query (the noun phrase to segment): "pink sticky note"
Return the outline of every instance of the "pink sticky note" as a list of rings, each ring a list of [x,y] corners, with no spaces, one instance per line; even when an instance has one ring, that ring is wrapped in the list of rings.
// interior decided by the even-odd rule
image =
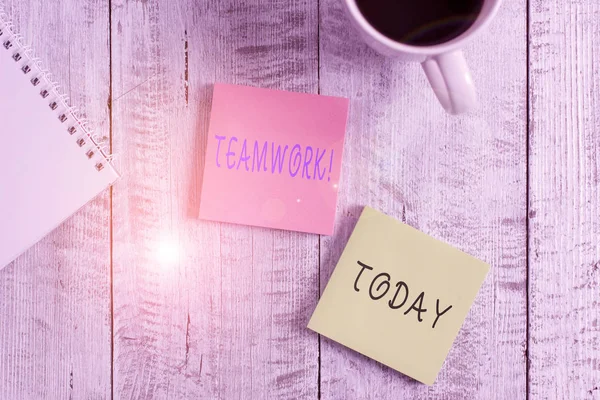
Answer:
[[[348,100],[343,98],[295,93],[225,84],[216,84],[214,90],[200,207],[200,218],[234,223],[323,234],[332,234],[335,213],[348,108]]]

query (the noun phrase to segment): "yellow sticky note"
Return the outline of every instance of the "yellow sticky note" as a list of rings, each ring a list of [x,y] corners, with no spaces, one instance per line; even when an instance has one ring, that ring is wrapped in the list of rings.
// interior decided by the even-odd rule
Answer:
[[[310,329],[426,384],[432,385],[489,269],[487,264],[469,255],[373,209],[366,206],[357,224],[317,306],[308,325]]]

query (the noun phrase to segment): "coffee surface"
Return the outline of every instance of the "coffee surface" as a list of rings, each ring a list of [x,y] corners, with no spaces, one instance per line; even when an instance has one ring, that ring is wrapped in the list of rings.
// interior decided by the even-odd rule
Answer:
[[[467,30],[473,24],[481,10],[484,0],[356,0],[359,9],[369,23],[382,34],[396,41],[411,45],[422,46],[434,45],[446,42],[457,37]]]

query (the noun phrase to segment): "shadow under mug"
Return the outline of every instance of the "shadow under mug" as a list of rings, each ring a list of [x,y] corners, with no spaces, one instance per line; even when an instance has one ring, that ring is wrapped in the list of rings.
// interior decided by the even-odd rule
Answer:
[[[374,49],[384,55],[400,58],[405,61],[413,61],[420,62],[433,90],[443,107],[451,114],[458,114],[468,111],[476,106],[477,102],[476,92],[469,69],[464,58],[461,48],[479,32],[484,29],[495,15],[502,0],[484,0],[480,11],[474,22],[466,31],[454,38],[440,44],[424,46],[411,45],[394,40],[384,35],[373,27],[366,19],[359,9],[355,0],[344,0],[350,18],[366,42]]]

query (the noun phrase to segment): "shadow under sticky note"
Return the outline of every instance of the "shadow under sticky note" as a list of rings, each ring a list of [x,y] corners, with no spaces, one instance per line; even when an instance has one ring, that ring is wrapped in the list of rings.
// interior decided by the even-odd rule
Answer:
[[[365,207],[308,325],[310,329],[428,385],[433,384],[489,269],[487,264],[469,255],[373,209]]]

